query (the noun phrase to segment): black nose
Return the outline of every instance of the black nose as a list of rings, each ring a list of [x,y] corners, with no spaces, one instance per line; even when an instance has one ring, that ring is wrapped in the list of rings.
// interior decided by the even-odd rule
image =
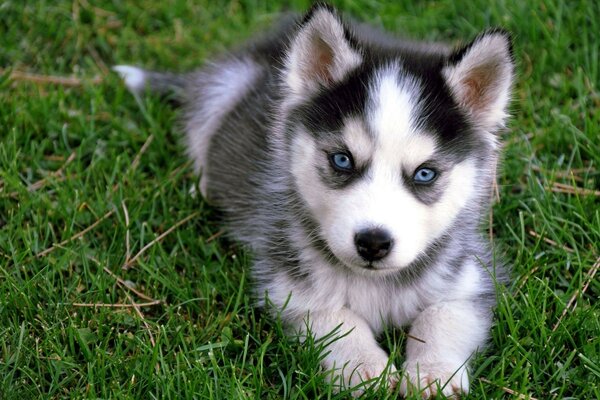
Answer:
[[[360,256],[365,260],[371,262],[380,260],[387,256],[391,249],[393,244],[392,237],[386,230],[377,228],[373,229],[366,229],[359,232],[355,235],[355,245]]]

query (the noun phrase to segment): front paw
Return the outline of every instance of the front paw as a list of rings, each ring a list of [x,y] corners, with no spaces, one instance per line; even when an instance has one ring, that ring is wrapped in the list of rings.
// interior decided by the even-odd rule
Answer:
[[[456,366],[446,365],[442,363],[428,362],[426,363],[409,363],[405,364],[404,373],[400,385],[400,393],[405,396],[411,395],[420,394],[422,398],[435,398],[439,393],[449,398],[458,398],[469,391],[469,380],[467,371],[465,366]]]
[[[353,388],[353,395],[356,397],[362,394],[368,386],[376,388],[382,386],[392,389],[396,386],[398,379],[397,371],[393,364],[389,363],[387,355],[380,348],[376,351],[360,354],[355,354],[356,359],[343,363],[343,360],[334,360],[331,358],[323,363],[326,370],[330,370],[329,379],[341,388]]]
[[[371,383],[377,386],[383,385],[386,379],[389,388],[394,388],[398,382],[397,371],[393,364],[388,365],[388,361],[387,358],[383,360],[373,360],[363,362],[353,367],[353,368],[348,365],[343,371],[344,379],[349,387],[354,387],[359,385],[364,382],[374,381]]]

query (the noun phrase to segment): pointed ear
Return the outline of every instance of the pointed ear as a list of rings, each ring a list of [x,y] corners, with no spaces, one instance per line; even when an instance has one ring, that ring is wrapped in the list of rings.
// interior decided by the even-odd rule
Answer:
[[[361,57],[358,50],[353,47],[347,30],[335,10],[329,6],[318,3],[307,14],[298,29],[290,44],[285,63],[285,82],[293,94],[302,96],[313,93],[321,87],[326,87],[343,79],[347,73],[358,66],[361,62]]]
[[[513,78],[514,65],[510,35],[506,31],[498,30],[494,30],[483,33],[470,44],[454,53],[450,58],[448,64],[443,70],[443,74],[455,100],[472,118],[473,122],[482,128],[490,132],[494,132],[503,125],[507,114],[506,109],[510,100],[510,94]]]

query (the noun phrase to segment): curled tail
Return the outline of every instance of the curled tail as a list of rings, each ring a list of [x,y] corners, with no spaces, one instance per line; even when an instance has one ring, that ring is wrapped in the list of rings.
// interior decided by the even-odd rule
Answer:
[[[123,80],[126,86],[133,94],[138,95],[142,93],[146,90],[164,96],[174,95],[176,99],[182,99],[185,89],[189,83],[188,75],[160,72],[148,71],[137,67],[125,65],[119,65],[111,67]]]

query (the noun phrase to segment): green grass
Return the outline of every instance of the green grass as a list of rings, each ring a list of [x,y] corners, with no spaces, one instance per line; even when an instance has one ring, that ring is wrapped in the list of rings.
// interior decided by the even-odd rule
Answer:
[[[347,394],[336,395],[318,373],[319,343],[305,344],[287,340],[279,323],[251,307],[248,270],[249,257],[237,246],[220,238],[208,240],[220,230],[217,212],[187,193],[197,182],[174,132],[176,112],[152,97],[136,103],[106,66],[128,62],[156,68],[189,69],[268,25],[284,7],[276,2],[257,1],[213,2],[204,1],[10,0],[0,2],[0,120],[0,399],[34,398],[231,399],[241,398],[280,399],[346,398]],[[493,218],[494,240],[500,252],[514,265],[513,284],[500,295],[490,348],[474,360],[472,394],[473,399],[517,398],[515,393],[542,399],[567,398],[600,399],[600,274],[590,280],[591,268],[600,255],[600,195],[592,193],[567,194],[549,190],[556,183],[600,191],[600,2],[525,2],[516,0],[456,2],[452,0],[376,2],[369,0],[344,1],[335,4],[358,18],[410,37],[451,41],[467,39],[488,26],[503,26],[514,33],[518,72],[512,120],[504,138],[506,152],[499,180],[500,203],[495,204]],[[83,78],[83,85],[74,87],[10,79],[11,70],[47,75]],[[124,286],[131,286],[162,304],[140,309],[78,307],[74,303],[116,303],[147,302]],[[381,340],[400,365],[405,335],[393,330]],[[157,243],[151,241],[195,212],[197,216],[175,228]],[[145,246],[152,243],[126,271],[120,267]],[[307,1],[292,1],[289,9],[305,10]],[[577,299],[561,318],[572,295]],[[99,220],[84,236],[75,236]],[[371,394],[371,398],[385,398],[386,392]],[[107,270],[125,280],[122,285]]]

